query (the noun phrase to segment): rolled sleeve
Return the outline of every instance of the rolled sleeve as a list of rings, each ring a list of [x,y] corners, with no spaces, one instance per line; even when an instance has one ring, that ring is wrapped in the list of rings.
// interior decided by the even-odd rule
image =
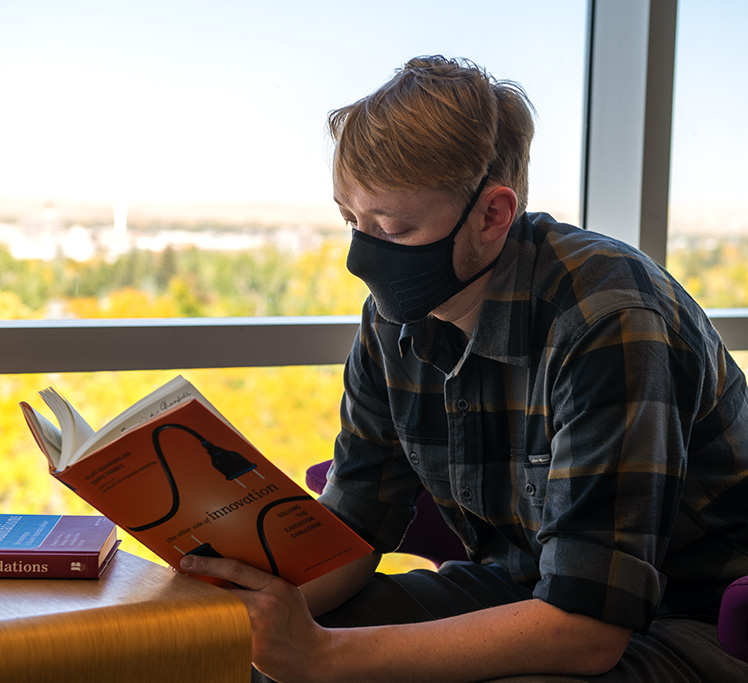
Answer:
[[[549,538],[540,560],[541,581],[534,587],[533,596],[569,612],[585,614],[607,622],[645,632],[654,618],[665,587],[666,579],[652,564],[633,555],[616,550],[585,539],[560,537]]]

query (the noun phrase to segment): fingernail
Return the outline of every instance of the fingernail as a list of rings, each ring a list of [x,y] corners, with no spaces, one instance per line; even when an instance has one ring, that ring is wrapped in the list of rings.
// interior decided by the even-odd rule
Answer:
[[[188,571],[194,568],[196,562],[194,557],[190,555],[185,555],[180,561],[180,565],[182,569]]]

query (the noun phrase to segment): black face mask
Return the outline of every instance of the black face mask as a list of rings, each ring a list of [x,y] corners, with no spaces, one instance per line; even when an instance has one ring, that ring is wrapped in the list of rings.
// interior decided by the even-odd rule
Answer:
[[[453,264],[453,251],[455,237],[462,227],[484,188],[491,170],[491,164],[450,235],[435,242],[424,245],[408,246],[373,237],[354,229],[347,261],[348,270],[367,284],[375,300],[379,313],[386,319],[399,324],[414,322],[424,318],[432,311],[490,270],[495,264],[497,259],[465,281],[460,281],[455,274]]]

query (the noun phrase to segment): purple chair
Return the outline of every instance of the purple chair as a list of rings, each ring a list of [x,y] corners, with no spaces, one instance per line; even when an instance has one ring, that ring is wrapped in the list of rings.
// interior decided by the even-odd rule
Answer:
[[[718,626],[719,639],[724,650],[733,656],[744,661],[748,662],[748,575],[734,581],[726,590],[723,595],[719,613]]]
[[[447,560],[468,560],[466,552],[460,540],[445,523],[430,495],[425,492],[416,500],[417,515],[409,527],[397,552],[411,554],[428,559],[438,567]],[[306,482],[309,489],[320,494],[326,482],[326,476],[332,461],[326,461],[312,466],[306,472]]]

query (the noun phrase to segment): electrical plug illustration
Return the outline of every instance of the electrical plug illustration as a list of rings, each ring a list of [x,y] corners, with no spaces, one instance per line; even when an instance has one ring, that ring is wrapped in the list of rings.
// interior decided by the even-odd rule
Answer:
[[[257,465],[235,451],[229,451],[212,443],[190,427],[175,423],[167,423],[154,428],[152,435],[152,441],[157,456],[168,482],[172,496],[172,505],[168,512],[162,517],[147,524],[128,528],[129,531],[136,532],[144,531],[155,527],[169,520],[177,513],[180,503],[178,487],[164,455],[160,442],[160,434],[167,429],[178,429],[186,432],[198,440],[210,458],[213,466],[218,471],[229,481],[235,480],[242,475],[253,471],[262,478],[257,469]]]

